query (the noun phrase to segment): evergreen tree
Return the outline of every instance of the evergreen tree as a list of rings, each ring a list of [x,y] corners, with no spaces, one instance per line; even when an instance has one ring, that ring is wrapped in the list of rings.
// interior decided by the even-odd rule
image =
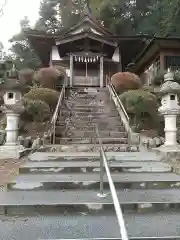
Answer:
[[[10,40],[10,41],[12,44],[11,50],[12,54],[13,55],[9,56],[13,60],[16,65],[17,68],[19,69],[26,68],[30,68],[35,69],[39,67],[40,66],[40,62],[36,55],[34,51],[30,46],[24,34],[23,30],[30,28],[29,21],[27,17],[26,17],[20,21],[21,31],[20,33],[13,36]]]

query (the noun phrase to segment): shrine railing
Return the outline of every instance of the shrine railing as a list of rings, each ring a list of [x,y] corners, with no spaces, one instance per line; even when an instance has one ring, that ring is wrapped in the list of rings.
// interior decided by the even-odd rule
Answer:
[[[61,90],[58,101],[56,107],[56,108],[53,115],[51,122],[50,132],[50,136],[52,140],[52,143],[55,144],[55,139],[56,125],[57,119],[59,114],[61,110],[60,108],[61,108],[63,100],[65,96],[65,87],[66,83],[65,82]]]
[[[117,218],[120,231],[121,239],[124,240],[128,240],[128,236],[126,228],[125,223],[124,217],[122,211],[118,198],[114,183],[111,174],[110,169],[109,169],[107,157],[104,150],[102,141],[101,141],[98,125],[95,126],[96,134],[97,138],[98,138],[100,149],[100,193],[97,195],[100,197],[106,197],[106,195],[104,193],[104,182],[103,177],[104,179],[104,174],[106,172],[110,189],[114,206]],[[105,172],[104,171],[105,168]]]
[[[114,103],[118,110],[121,117],[121,119],[125,127],[127,132],[128,132],[128,136],[129,140],[130,141],[132,130],[130,124],[130,119],[125,109],[123,104],[118,95],[114,87],[111,83],[111,80],[109,76],[106,76],[106,85],[108,89],[110,96],[110,97],[114,102]]]

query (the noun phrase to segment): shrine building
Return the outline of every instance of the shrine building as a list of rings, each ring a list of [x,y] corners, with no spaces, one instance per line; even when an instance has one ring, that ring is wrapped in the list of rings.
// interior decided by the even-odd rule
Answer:
[[[61,30],[53,34],[35,30],[29,29],[25,31],[25,34],[44,66],[55,66],[59,65],[65,67],[69,77],[67,85],[71,87],[78,86],[95,86],[104,87],[106,84],[106,74],[110,77],[115,73],[122,71],[130,71],[139,75],[144,83],[148,85],[151,85],[152,72],[156,71],[165,70],[170,67],[177,70],[180,66],[180,39],[174,38],[156,38],[145,35],[127,36],[116,36],[102,26],[103,25],[99,21],[92,17],[91,11],[86,7],[79,22],[70,28]]]

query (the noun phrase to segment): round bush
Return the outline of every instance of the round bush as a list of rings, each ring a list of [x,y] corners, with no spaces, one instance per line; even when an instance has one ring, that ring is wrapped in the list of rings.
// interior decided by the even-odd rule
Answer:
[[[22,118],[24,121],[31,122],[41,122],[49,119],[50,115],[50,109],[48,105],[44,102],[40,100],[32,100],[25,98],[24,99],[24,104],[25,110],[23,114],[22,113]]]
[[[19,78],[21,82],[26,82],[26,85],[23,92],[26,93],[29,91],[31,85],[32,86],[33,84],[34,70],[27,68],[20,70],[19,73]]]
[[[116,91],[120,93],[120,92],[124,92],[124,91],[133,89],[137,89],[141,87],[141,83],[140,78],[136,75],[132,73],[128,72],[121,72],[114,74],[111,79],[111,82],[115,88]]]
[[[140,123],[141,121],[148,120],[150,126],[151,122],[152,119],[153,121],[157,119],[157,105],[158,107],[157,97],[153,94],[149,92],[142,90],[130,90],[120,95],[120,98],[127,112],[131,117],[135,125],[141,124]]]
[[[154,93],[154,87],[152,86],[143,86],[141,89],[141,90],[146,91],[152,93]]]
[[[44,102],[49,105],[49,106],[51,110],[55,109],[55,107],[56,107],[59,96],[59,92],[56,91],[51,89],[45,88],[37,88],[33,87],[29,92],[24,95],[24,97],[32,100],[40,100]]]
[[[60,67],[60,65],[58,69],[53,67],[43,68],[36,72],[34,76],[34,79],[37,84],[43,87],[48,88],[55,89],[57,85],[61,85],[63,82],[63,80],[65,75],[65,71],[61,66],[61,70]]]
[[[22,80],[20,79],[25,80],[26,80],[27,84],[32,85],[34,73],[34,70],[27,68],[20,70],[19,73],[19,79]]]
[[[128,112],[132,113],[136,113],[137,115],[141,115],[141,113],[148,113],[156,111],[157,101],[157,97],[153,94],[147,91],[141,90],[130,90],[120,95],[120,98],[121,100]]]

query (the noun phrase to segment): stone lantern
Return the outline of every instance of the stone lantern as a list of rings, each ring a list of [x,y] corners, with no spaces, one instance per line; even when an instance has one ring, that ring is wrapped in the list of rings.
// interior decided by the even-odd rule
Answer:
[[[177,132],[176,119],[180,112],[180,108],[178,100],[178,92],[180,92],[180,85],[176,82],[174,80],[174,74],[168,70],[168,71],[164,76],[164,82],[160,90],[161,96],[162,94],[161,106],[158,110],[160,114],[164,116],[165,122],[165,141],[164,145],[160,147],[162,150],[167,151],[175,151],[180,150],[178,146],[177,139]]]
[[[4,145],[0,147],[0,159],[9,158],[14,158],[16,159],[20,157],[19,154],[20,147],[18,143],[19,120],[20,114],[23,112],[24,108],[22,100],[22,93],[21,93],[24,87],[25,83],[26,82],[20,82],[18,72],[15,68],[15,66],[13,66],[11,70],[7,71],[6,71],[4,76],[0,81],[0,91],[5,93],[4,94],[4,105],[1,107],[6,116],[6,141]]]

